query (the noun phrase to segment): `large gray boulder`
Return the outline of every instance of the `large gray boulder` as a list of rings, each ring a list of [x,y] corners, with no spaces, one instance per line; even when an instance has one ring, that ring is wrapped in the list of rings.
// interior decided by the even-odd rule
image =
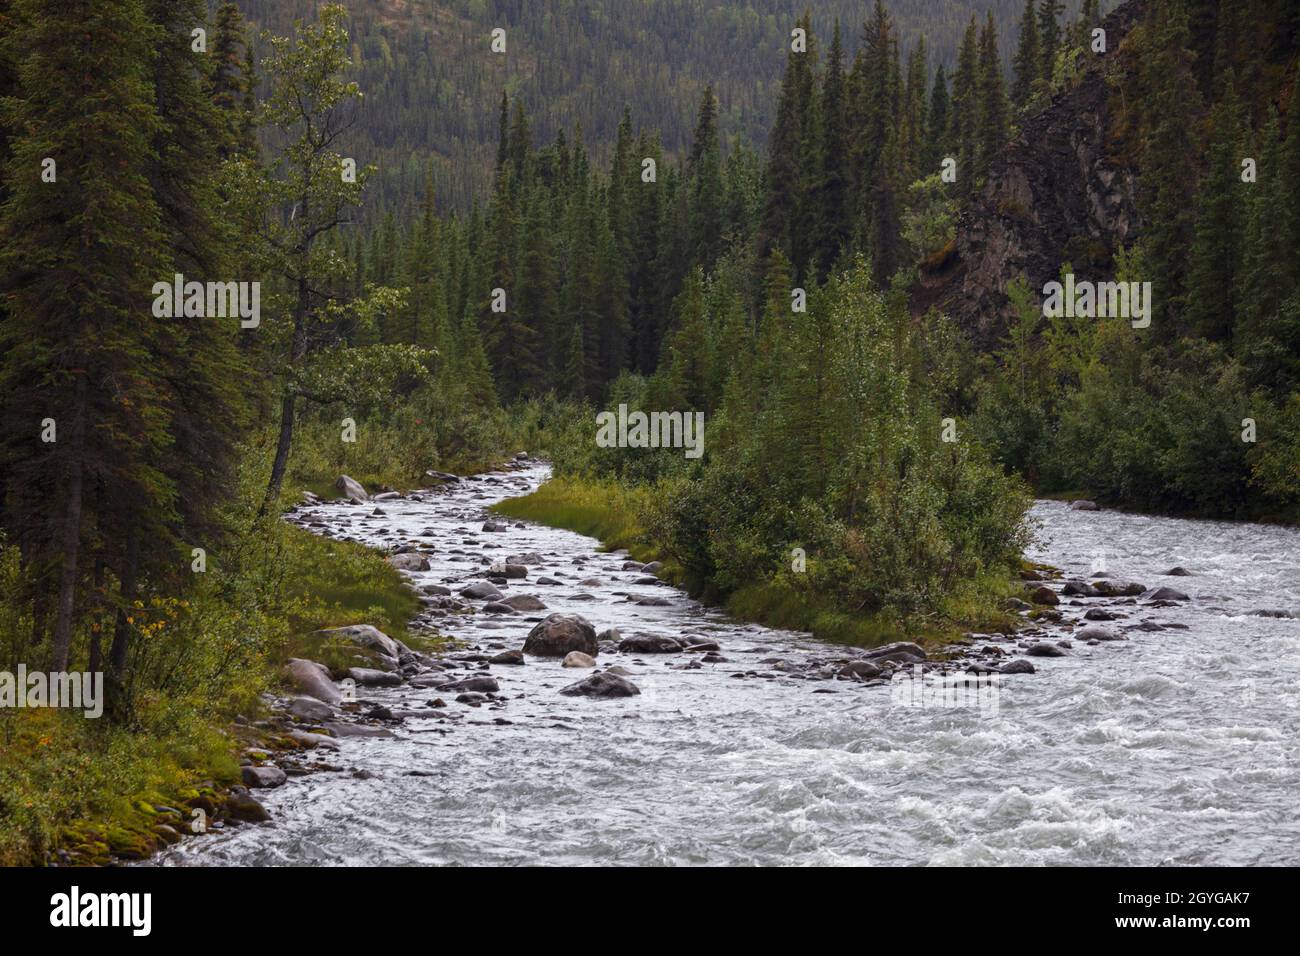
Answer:
[[[537,656],[565,657],[571,651],[580,651],[594,657],[598,654],[598,644],[594,627],[581,615],[565,613],[553,613],[533,627],[526,638],[523,652]]]
[[[339,704],[344,700],[343,696],[331,679],[328,669],[316,662],[294,658],[287,662],[282,672],[287,682],[302,694],[330,704]]]
[[[395,661],[400,658],[402,651],[407,650],[401,642],[397,641],[371,625],[360,624],[324,629],[314,632],[312,636],[323,637],[327,639],[347,641],[361,647],[376,650]]]
[[[348,476],[341,475],[335,481],[334,486],[345,498],[356,503],[360,503],[370,500],[370,496],[361,484]]]

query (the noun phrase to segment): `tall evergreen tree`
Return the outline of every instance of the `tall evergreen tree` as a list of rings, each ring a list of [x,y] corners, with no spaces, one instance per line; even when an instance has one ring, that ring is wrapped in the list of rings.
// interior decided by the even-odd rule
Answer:
[[[1016,108],[1023,108],[1032,96],[1035,81],[1039,78],[1041,71],[1041,58],[1039,48],[1039,32],[1036,14],[1036,0],[1026,0],[1025,7],[1021,18],[1017,46],[1013,61],[1015,80],[1012,89],[1011,99]]]
[[[953,112],[952,123],[954,147],[957,152],[958,182],[961,192],[967,192],[972,188],[979,140],[980,102],[980,69],[978,28],[973,14],[959,48],[957,68],[953,79],[952,100]]]
[[[1054,73],[1056,56],[1061,44],[1061,28],[1060,19],[1063,9],[1062,0],[1040,0],[1038,12],[1038,45],[1041,62],[1039,76],[1046,83],[1050,85]]]
[[[1002,148],[1008,136],[1008,117],[1003,75],[995,24],[990,12],[980,38],[979,99],[980,114],[974,175],[981,178],[987,171],[992,160]]]

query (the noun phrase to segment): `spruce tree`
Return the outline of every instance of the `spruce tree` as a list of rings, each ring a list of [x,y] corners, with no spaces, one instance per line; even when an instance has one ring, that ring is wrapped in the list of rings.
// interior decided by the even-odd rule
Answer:
[[[995,23],[990,12],[980,38],[979,95],[980,114],[977,149],[974,176],[983,178],[993,159],[1001,149],[1008,136],[1007,108],[1001,62],[999,55]]]
[[[957,68],[953,80],[952,99],[953,115],[952,122],[954,146],[956,151],[958,184],[960,192],[969,192],[973,187],[975,163],[979,140],[980,100],[980,73],[978,27],[972,15],[959,48]]]
[[[817,189],[817,200],[819,220],[815,256],[819,279],[829,272],[851,235],[851,207],[849,202],[852,188],[844,68],[839,24],[837,19],[827,59],[821,93],[821,140],[818,151],[821,174]]]
[[[1015,78],[1011,96],[1014,106],[1019,109],[1026,105],[1033,93],[1034,84],[1041,72],[1041,59],[1039,51],[1039,30],[1036,15],[1036,0],[1026,0],[1025,7],[1021,17],[1018,41],[1013,63]]]
[[[690,184],[690,231],[689,246],[692,259],[708,272],[721,252],[722,226],[722,184],[720,151],[717,122],[717,103],[711,86],[706,88],[699,107],[696,125],[686,169]]]
[[[1064,7],[1060,0],[1040,0],[1038,12],[1038,44],[1041,61],[1039,76],[1050,88],[1054,72],[1056,56],[1061,44],[1061,32],[1060,17]]]
[[[950,105],[947,79],[942,64],[936,68],[927,117],[924,158],[922,172],[926,175],[931,175],[938,171],[943,158],[951,154],[950,129]]]

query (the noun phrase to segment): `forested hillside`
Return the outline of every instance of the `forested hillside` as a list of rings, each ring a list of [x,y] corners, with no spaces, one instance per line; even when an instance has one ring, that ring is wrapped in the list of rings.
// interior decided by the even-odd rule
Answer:
[[[497,134],[495,106],[503,91],[523,102],[539,143],[551,142],[561,130],[571,137],[580,126],[593,157],[603,166],[608,160],[625,105],[641,124],[659,130],[666,154],[678,158],[690,144],[695,105],[710,85],[718,98],[718,124],[724,144],[736,137],[761,150],[770,130],[790,26],[808,6],[816,33],[829,38],[836,19],[841,23],[846,53],[851,57],[862,41],[861,26],[870,5],[856,0],[833,0],[808,5],[797,0],[634,0],[615,3],[576,0],[358,0],[348,4],[353,73],[367,95],[354,145],[360,161],[380,166],[373,190],[376,209],[411,201],[423,184],[425,161],[433,157],[433,181],[440,203],[464,209],[489,186]],[[924,35],[932,64],[952,65],[969,16],[991,12],[999,24],[1012,24],[1023,5],[1019,0],[900,0],[890,5],[904,51]],[[317,5],[307,0],[240,0],[239,6],[255,26],[285,34],[296,19],[311,18]],[[499,27],[508,31],[505,54],[490,53],[490,32]],[[1058,3],[1063,16],[1074,17],[1081,0]],[[1009,57],[1012,37],[1004,29],[1000,49]]]

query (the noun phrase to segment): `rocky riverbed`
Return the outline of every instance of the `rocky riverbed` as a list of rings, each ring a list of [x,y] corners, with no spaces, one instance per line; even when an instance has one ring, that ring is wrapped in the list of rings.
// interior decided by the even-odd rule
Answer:
[[[1128,516],[1045,502],[1034,508],[1042,527],[1033,557],[1063,571],[1027,574],[1019,631],[970,635],[942,649],[901,642],[869,650],[826,645],[806,635],[737,623],[660,581],[656,570],[573,533],[493,517],[488,504],[531,491],[548,475],[545,465],[521,460],[515,470],[463,479],[443,475],[433,490],[373,498],[343,483],[352,501],[304,504],[289,519],[318,533],[386,548],[423,598],[414,624],[457,639],[444,654],[419,653],[364,625],[325,635],[333,645],[356,649],[348,668],[292,661],[286,694],[256,732],[297,745],[277,755],[250,743],[245,780],[272,820],[187,842],[163,856],[168,863],[716,862],[1216,862],[1297,861],[1293,728],[1300,713],[1299,535],[1296,530]],[[1278,841],[1253,832],[1268,824]]]

